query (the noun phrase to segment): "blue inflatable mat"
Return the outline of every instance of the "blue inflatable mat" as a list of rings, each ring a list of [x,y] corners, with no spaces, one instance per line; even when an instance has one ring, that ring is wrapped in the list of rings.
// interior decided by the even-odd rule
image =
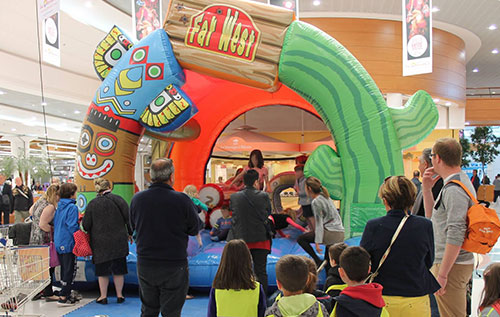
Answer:
[[[222,252],[226,242],[214,242],[210,240],[209,232],[205,229],[201,234],[203,246],[199,247],[195,237],[190,237],[188,247],[190,287],[199,288],[210,288],[218,268]],[[273,239],[272,248],[272,252],[268,257],[267,266],[268,280],[269,286],[274,287],[276,286],[275,266],[280,257],[287,254],[291,254],[308,256],[302,248],[297,244],[296,239],[300,235],[300,231],[293,229],[284,229],[284,233],[289,234],[291,238],[282,238],[280,237]],[[125,283],[131,285],[138,285],[136,264],[137,260],[135,243],[129,246],[129,253],[127,260],[128,273],[125,277]],[[78,280],[75,282],[96,282],[95,268],[90,259],[82,258],[78,258],[79,264],[79,268],[84,266],[85,274],[85,280]],[[360,237],[356,237],[344,241],[349,245],[359,245]],[[320,272],[318,284],[323,285],[325,278],[325,271]],[[323,258],[324,251],[322,251],[319,258]]]

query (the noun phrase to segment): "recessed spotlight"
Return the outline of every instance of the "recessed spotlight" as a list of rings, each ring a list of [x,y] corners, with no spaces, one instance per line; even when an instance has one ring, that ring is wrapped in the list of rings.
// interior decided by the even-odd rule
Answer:
[[[475,73],[479,72],[479,69],[478,68],[475,68],[471,71]]]
[[[314,0],[313,3],[314,6],[319,6],[321,3],[322,2],[318,0]]]
[[[16,131],[16,128],[11,128],[12,133],[13,132]]]
[[[74,113],[75,114],[79,114],[82,113],[78,110],[75,110]]]
[[[497,28],[496,24],[493,24],[489,26],[488,29],[491,30],[496,30]]]
[[[4,95],[5,93],[5,92],[0,90],[0,95]]]
[[[63,116],[66,117],[67,116],[64,112]]]
[[[36,107],[36,105],[34,104],[32,104],[32,107]]]
[[[493,54],[498,54],[499,53],[498,49],[494,49],[490,52]]]
[[[47,102],[41,102],[41,106],[47,106]]]
[[[439,98],[435,98],[432,100],[436,103],[440,101],[440,99]]]
[[[464,124],[466,125],[470,125],[470,122],[465,122]]]
[[[492,94],[496,94],[495,90],[494,92],[493,90]]]
[[[285,0],[284,5],[287,9],[291,9],[293,6],[292,2],[290,1],[286,1]]]
[[[446,102],[445,105],[447,106],[451,106],[452,105],[451,102]]]
[[[438,12],[441,10],[439,8],[434,6],[432,9],[432,12]]]

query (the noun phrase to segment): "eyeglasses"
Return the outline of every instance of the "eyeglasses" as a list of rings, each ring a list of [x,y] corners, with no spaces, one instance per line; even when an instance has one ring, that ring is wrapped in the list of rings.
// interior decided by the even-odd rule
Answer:
[[[436,153],[431,153],[429,156],[431,160],[433,156],[434,158],[436,155]]]

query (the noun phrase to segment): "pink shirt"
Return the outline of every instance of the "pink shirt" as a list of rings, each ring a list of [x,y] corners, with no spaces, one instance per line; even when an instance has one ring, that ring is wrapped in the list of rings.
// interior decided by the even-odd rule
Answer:
[[[252,169],[258,172],[259,176],[259,180],[260,190],[263,190],[264,188],[265,179],[268,177],[268,171],[267,167],[263,166],[262,168],[256,168],[258,167],[251,168],[247,166],[246,166],[243,171],[243,173],[251,169]]]

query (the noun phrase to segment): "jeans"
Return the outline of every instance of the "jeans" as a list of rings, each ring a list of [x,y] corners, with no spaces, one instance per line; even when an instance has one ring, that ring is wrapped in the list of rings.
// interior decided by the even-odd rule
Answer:
[[[76,273],[76,256],[72,253],[66,253],[62,254],[58,254],[59,259],[61,268],[61,280],[62,288],[59,295],[63,297],[69,297],[71,293],[71,289]]]
[[[262,286],[265,293],[267,294],[268,283],[267,266],[267,257],[269,253],[269,250],[261,249],[250,249],[251,256],[252,256],[254,272],[257,278],[257,280]]]
[[[189,281],[187,264],[179,267],[167,267],[164,265],[158,265],[144,264],[139,261],[137,263],[137,272],[139,283],[139,291],[142,304],[141,311],[141,317],[152,316],[157,317],[160,312],[162,316],[180,317],[181,313],[187,294]]]

